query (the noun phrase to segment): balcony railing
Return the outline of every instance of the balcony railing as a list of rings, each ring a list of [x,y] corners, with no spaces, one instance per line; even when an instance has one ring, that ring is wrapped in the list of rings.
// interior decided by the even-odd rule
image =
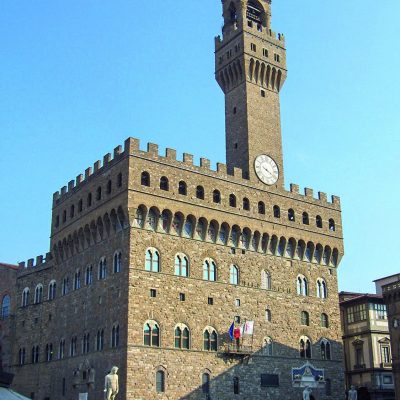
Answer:
[[[226,344],[221,347],[219,351],[222,353],[236,355],[242,355],[244,356],[253,354],[253,351],[252,346],[241,346],[243,345],[238,346],[235,344]]]

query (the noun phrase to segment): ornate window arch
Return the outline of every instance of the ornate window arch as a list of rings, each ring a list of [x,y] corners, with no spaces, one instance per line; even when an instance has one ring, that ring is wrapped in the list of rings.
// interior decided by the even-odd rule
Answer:
[[[268,356],[272,356],[273,354],[273,341],[271,337],[265,337],[263,340],[263,354]]]
[[[297,285],[297,294],[300,295],[304,296],[308,296],[308,282],[305,276],[303,275],[298,275],[296,283]]]
[[[114,323],[112,328],[111,335],[111,346],[112,348],[116,348],[119,346],[120,334],[120,330],[119,325],[118,323]]]
[[[331,360],[331,345],[328,339],[323,338],[320,343],[321,357],[324,360]]]
[[[203,334],[203,349],[206,351],[211,351],[216,352],[218,349],[218,335],[217,331],[213,327],[209,326],[204,329]]]
[[[28,306],[29,304],[30,289],[27,286],[23,291],[22,293],[21,306],[24,307]]]
[[[1,310],[1,317],[4,319],[9,317],[10,313],[11,298],[10,295],[7,294],[3,296]]]
[[[203,263],[203,280],[212,281],[216,281],[217,279],[217,268],[216,264],[214,260],[210,258],[206,258]]]
[[[143,342],[145,346],[158,347],[160,347],[160,330],[159,325],[156,321],[152,320],[149,320],[145,322],[143,329]]]
[[[189,275],[189,261],[188,257],[184,254],[183,253],[179,253],[175,255],[175,275],[179,276],[188,277]]]
[[[145,270],[151,272],[160,272],[160,255],[157,249],[153,248],[148,248],[146,251],[145,266]]]
[[[88,265],[86,268],[85,273],[85,285],[89,286],[90,285],[93,283],[93,269],[92,265]]]
[[[48,300],[54,300],[56,296],[56,282],[55,280],[51,280],[48,287]]]
[[[74,285],[73,289],[76,290],[80,289],[81,285],[81,274],[79,269],[78,268],[75,272],[74,277]]]
[[[35,291],[34,304],[38,304],[42,302],[43,298],[43,286],[42,284],[38,284],[35,289]]]
[[[122,251],[120,250],[116,250],[113,257],[113,273],[117,273],[121,272],[122,266]]]
[[[299,344],[299,353],[301,358],[304,358],[311,359],[312,355],[311,348],[312,347],[310,339],[306,336],[302,336],[300,339]]]
[[[272,281],[270,272],[265,270],[262,270],[261,273],[261,288],[267,290],[271,290],[272,286]]]
[[[318,278],[316,282],[316,294],[318,298],[325,299],[327,298],[327,286],[325,280],[322,278]]]
[[[190,331],[188,327],[184,324],[180,323],[175,326],[174,333],[174,346],[175,348],[184,349],[190,349]]]
[[[98,269],[98,279],[101,280],[106,279],[107,275],[107,262],[106,257],[102,257],[99,262]]]
[[[239,284],[240,275],[239,271],[239,267],[235,265],[231,265],[230,268],[230,284],[237,285]]]

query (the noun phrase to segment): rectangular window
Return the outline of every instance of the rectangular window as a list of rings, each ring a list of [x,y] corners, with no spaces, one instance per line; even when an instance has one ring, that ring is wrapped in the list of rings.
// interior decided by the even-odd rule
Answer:
[[[185,301],[185,294],[184,293],[180,293],[179,297],[180,301]]]
[[[350,323],[356,322],[363,321],[367,319],[366,305],[365,304],[361,304],[359,305],[353,306],[348,308],[347,311],[347,322]]]
[[[275,374],[261,374],[261,387],[279,387],[279,375]]]
[[[208,297],[208,305],[213,305],[214,303],[213,302],[213,298],[212,297]]]
[[[251,43],[251,50],[255,52],[256,52],[256,45],[253,43]]]
[[[241,299],[235,299],[235,305],[236,307],[240,307],[240,303],[241,305],[240,300]]]
[[[247,23],[248,27],[252,28],[253,24],[252,21],[248,20]]]
[[[238,324],[240,324],[240,319],[241,321],[240,316],[235,316],[234,318],[234,322]]]
[[[265,98],[266,96],[265,91],[263,90],[261,90],[260,95],[261,93],[261,97]]]
[[[263,56],[268,58],[268,50],[265,48],[263,48]]]
[[[390,350],[389,346],[382,346],[381,349],[381,355],[382,363],[389,363],[391,362],[390,357]]]
[[[157,295],[156,289],[150,289],[150,296],[151,298],[155,298]]]
[[[387,319],[387,309],[385,304],[371,304],[369,308],[375,311],[375,317],[376,319],[380,319],[382,320]]]
[[[383,378],[383,384],[393,384],[393,380],[392,376],[388,375],[384,375]]]
[[[275,53],[274,55],[274,59],[276,62],[280,62],[280,55]]]

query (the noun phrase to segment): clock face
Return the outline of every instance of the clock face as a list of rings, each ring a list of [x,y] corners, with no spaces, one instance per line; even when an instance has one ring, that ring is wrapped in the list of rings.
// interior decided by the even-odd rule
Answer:
[[[270,157],[266,155],[259,155],[255,160],[255,170],[258,177],[262,182],[268,185],[272,185],[276,183],[279,177],[279,170],[277,165],[275,161]]]

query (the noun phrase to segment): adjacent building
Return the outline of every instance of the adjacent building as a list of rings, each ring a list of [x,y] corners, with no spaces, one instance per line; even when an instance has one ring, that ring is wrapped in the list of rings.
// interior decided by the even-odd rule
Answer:
[[[222,0],[223,20],[222,36],[215,39],[216,79],[225,95],[226,143],[227,162],[212,170],[209,159],[201,158],[198,166],[186,152],[181,162],[172,148],[161,155],[157,145],[150,144],[142,151],[138,140],[131,138],[95,164],[54,194],[51,227],[50,252],[20,265],[13,293],[15,305],[14,331],[10,370],[15,373],[15,388],[34,399],[73,400],[82,392],[91,400],[102,399],[104,376],[114,364],[120,368],[120,399],[262,399],[299,398],[305,385],[314,387],[314,400],[341,399],[344,393],[342,340],[338,299],[337,270],[344,252],[340,199],[306,188],[303,195],[295,183],[285,190],[280,118],[280,92],[287,76],[285,38],[274,33],[271,26],[271,2],[267,0]],[[232,323],[236,331],[247,321],[248,333],[234,342],[228,333]]]
[[[348,390],[352,384],[359,390],[360,400],[369,398],[372,400],[395,399],[394,392],[394,385],[392,369],[392,361],[391,342],[388,325],[387,308],[381,294],[365,294],[349,292],[341,292],[339,295],[342,326],[346,379],[346,386]]]
[[[393,374],[394,378],[396,397],[398,400],[400,397],[400,274],[397,274],[375,281],[381,284],[381,288],[385,302],[388,308],[388,322],[391,341],[392,359]]]

